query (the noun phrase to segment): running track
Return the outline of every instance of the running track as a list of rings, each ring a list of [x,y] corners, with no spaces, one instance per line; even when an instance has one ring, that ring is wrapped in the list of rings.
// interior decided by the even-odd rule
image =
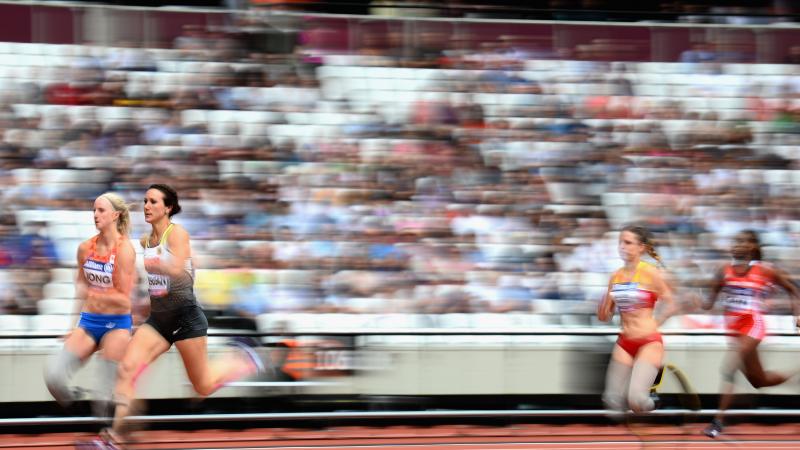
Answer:
[[[274,428],[242,430],[160,431],[140,432],[139,442],[128,447],[132,449],[153,449],[214,450],[220,449],[353,450],[499,450],[544,449],[604,450],[623,449],[649,449],[658,450],[675,449],[696,450],[726,448],[735,449],[800,449],[800,424],[767,425],[745,424],[728,427],[724,439],[712,440],[699,434],[703,424],[690,424],[682,427],[665,425],[636,427],[636,433],[624,426],[584,425],[541,425],[520,424],[500,427],[486,427],[471,425],[449,425],[426,427],[396,426],[382,428],[374,427],[340,427],[321,430],[307,430],[291,428]],[[53,450],[72,449],[74,441],[91,438],[89,434],[73,433],[34,434],[0,434],[0,449]]]

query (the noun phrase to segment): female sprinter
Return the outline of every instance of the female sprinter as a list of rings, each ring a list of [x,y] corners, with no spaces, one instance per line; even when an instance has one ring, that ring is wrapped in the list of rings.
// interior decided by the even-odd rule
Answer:
[[[130,340],[132,322],[131,315],[131,296],[135,275],[135,251],[128,238],[130,219],[128,206],[118,195],[105,192],[94,201],[94,221],[98,234],[80,244],[77,253],[78,272],[76,283],[76,297],[83,302],[78,325],[65,339],[63,349],[57,354],[50,358],[45,368],[45,381],[50,392],[57,401],[65,407],[74,399],[68,384],[73,375],[95,351],[102,350],[102,357],[97,360],[99,370],[94,414],[100,417],[109,417],[112,394],[118,365]]]
[[[129,414],[130,404],[134,397],[136,380],[145,368],[174,344],[179,351],[189,379],[197,393],[205,398],[227,383],[259,372],[262,368],[262,363],[254,351],[242,344],[240,351],[209,364],[207,352],[207,320],[193,293],[194,274],[189,234],[183,227],[172,222],[171,218],[181,211],[176,190],[164,184],[153,184],[147,189],[144,200],[144,220],[152,226],[150,234],[142,238],[145,268],[147,272],[151,307],[151,315],[135,333],[120,364],[115,392],[116,409],[112,429],[105,430],[102,437],[111,443],[110,448],[124,436],[124,419]]]
[[[753,230],[743,230],[735,236],[731,251],[733,261],[720,270],[712,286],[709,300],[703,305],[705,309],[710,310],[721,293],[725,312],[726,326],[735,336],[735,354],[727,359],[722,368],[722,390],[718,414],[704,431],[707,436],[716,437],[722,433],[724,411],[730,406],[734,387],[734,377],[737,370],[741,370],[753,387],[758,388],[778,385],[786,381],[791,375],[765,371],[762,367],[757,348],[766,333],[762,313],[765,299],[774,284],[784,289],[791,297],[795,306],[800,298],[797,287],[784,272],[774,266],[761,262],[761,250],[759,238]]]
[[[662,364],[664,351],[662,338],[657,327],[675,310],[671,291],[661,271],[653,265],[640,259],[647,253],[659,263],[660,259],[653,245],[650,232],[641,226],[628,226],[622,230],[619,239],[619,253],[625,265],[612,275],[606,296],[598,307],[597,316],[600,321],[609,321],[613,315],[615,307],[619,310],[622,328],[612,353],[606,376],[606,385],[603,397],[604,402],[610,410],[621,413],[629,408],[635,413],[648,412],[655,408],[654,401],[650,396],[650,389]],[[666,310],[659,320],[654,319],[654,307],[658,299],[664,299]]]

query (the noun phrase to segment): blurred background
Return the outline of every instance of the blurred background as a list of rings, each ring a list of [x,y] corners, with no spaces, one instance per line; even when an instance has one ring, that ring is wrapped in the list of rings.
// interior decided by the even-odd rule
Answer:
[[[196,293],[215,330],[300,333],[309,353],[281,358],[312,359],[311,364],[282,367],[285,380],[339,377],[344,385],[319,385],[317,393],[343,395],[594,394],[616,325],[598,323],[592,314],[617,266],[617,232],[624,224],[642,223],[656,233],[658,248],[678,287],[683,310],[664,329],[692,332],[667,336],[668,359],[684,364],[701,393],[717,393],[717,367],[726,347],[718,311],[703,315],[688,306],[728,257],[729,238],[745,227],[760,232],[766,258],[796,277],[800,269],[797,247],[800,236],[800,46],[799,9],[793,1],[640,1],[636,9],[623,9],[611,0],[499,2],[317,1],[230,0],[225,2],[0,2],[0,328],[3,363],[36,365],[61,344],[55,338],[29,339],[25,335],[63,333],[73,322],[77,244],[94,234],[91,207],[96,195],[114,190],[133,204],[134,244],[149,230],[141,214],[141,199],[149,183],[169,183],[178,190],[184,212],[174,219],[190,231],[197,270]],[[40,380],[11,378],[0,384],[5,401],[50,401]],[[785,294],[770,299],[769,326],[777,333],[794,331]],[[765,365],[779,365],[800,343],[780,335],[765,342]],[[146,282],[140,258],[136,319],[147,316]],[[358,332],[402,330],[403,336],[358,336]],[[161,374],[179,380],[183,371],[165,363]],[[186,392],[151,389],[154,397],[183,396]],[[263,335],[267,351],[282,340]],[[353,335],[320,340],[333,331]],[[796,384],[774,392],[794,395]],[[482,337],[480,331],[517,331]]]

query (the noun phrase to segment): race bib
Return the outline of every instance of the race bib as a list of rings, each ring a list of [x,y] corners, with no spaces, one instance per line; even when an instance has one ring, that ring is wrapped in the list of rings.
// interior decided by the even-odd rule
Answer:
[[[167,295],[169,291],[170,280],[168,276],[157,274],[148,274],[148,288],[150,296],[155,297],[162,297]]]
[[[612,286],[611,295],[615,302],[619,311],[624,312],[636,309],[640,302],[641,296],[639,289],[639,283],[634,283],[630,282],[628,283],[616,283]]]
[[[150,274],[149,272],[147,276],[148,280],[148,290],[151,297],[161,297],[166,296],[169,290],[170,282],[169,277],[161,274]],[[145,260],[153,260],[157,261],[161,259],[160,255],[161,255],[162,250],[160,246],[155,248],[149,248],[145,249],[145,255],[144,253]]]
[[[750,311],[755,309],[756,303],[755,299],[757,295],[756,291],[750,288],[730,287],[731,286],[725,288],[723,300],[723,304],[726,309],[736,311]]]

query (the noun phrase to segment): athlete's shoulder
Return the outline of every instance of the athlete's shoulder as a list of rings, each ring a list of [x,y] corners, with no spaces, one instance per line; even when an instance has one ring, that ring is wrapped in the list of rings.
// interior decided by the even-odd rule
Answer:
[[[173,223],[169,231],[169,235],[167,236],[167,240],[175,238],[180,239],[184,239],[189,237],[189,233],[184,227],[177,223]]]
[[[117,252],[124,255],[135,255],[135,250],[133,245],[131,241],[126,235],[120,238],[118,246]]]
[[[641,261],[639,265],[639,268],[643,270],[650,271],[660,271],[661,269],[656,265],[648,261]]]
[[[189,233],[188,232],[185,227],[178,223],[174,222],[170,225],[172,225],[172,232],[173,232],[181,231]]]
[[[776,266],[772,263],[767,261],[760,260],[756,260],[751,262],[751,265],[760,269],[765,270],[775,270]]]
[[[726,263],[719,266],[716,273],[719,278],[721,278],[732,274],[733,272],[733,265],[730,263]]]
[[[638,268],[642,274],[652,277],[654,276],[659,277],[663,276],[663,269],[651,263],[646,261],[642,261]]]
[[[761,261],[754,261],[752,264],[753,269],[756,269],[756,273],[764,276],[771,277],[775,276],[776,272],[778,271],[777,266],[769,262]]]
[[[96,235],[92,237],[81,242],[78,247],[78,253],[84,253],[88,252],[95,243],[96,239],[97,239],[98,235]]]

